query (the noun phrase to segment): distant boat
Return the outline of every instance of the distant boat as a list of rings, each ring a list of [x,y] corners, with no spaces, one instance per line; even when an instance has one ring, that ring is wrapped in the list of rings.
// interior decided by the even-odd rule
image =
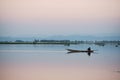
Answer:
[[[69,49],[65,49],[68,50],[70,52],[86,52],[91,53],[95,51],[93,50],[79,50]]]

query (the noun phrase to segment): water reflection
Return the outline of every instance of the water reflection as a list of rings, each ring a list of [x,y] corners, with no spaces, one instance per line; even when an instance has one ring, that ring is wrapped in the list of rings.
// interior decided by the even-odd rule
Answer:
[[[78,53],[87,53],[88,56],[90,56],[92,55],[90,54],[94,52],[68,52],[67,54]]]

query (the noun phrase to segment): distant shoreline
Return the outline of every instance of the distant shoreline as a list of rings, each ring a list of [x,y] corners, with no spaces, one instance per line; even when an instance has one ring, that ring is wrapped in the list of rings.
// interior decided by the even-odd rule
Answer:
[[[36,42],[38,43],[30,42],[0,42],[0,44],[79,44],[77,43],[61,43],[57,42],[59,43],[53,42]]]
[[[120,44],[120,41],[119,40],[117,41],[104,41],[106,40],[100,41],[80,41],[74,40],[76,41],[64,40],[41,40],[27,41],[17,40],[15,41],[0,41],[0,44],[45,44],[58,45],[63,45],[67,46],[81,44],[93,44],[101,46],[103,46],[107,44],[115,45],[117,48]]]

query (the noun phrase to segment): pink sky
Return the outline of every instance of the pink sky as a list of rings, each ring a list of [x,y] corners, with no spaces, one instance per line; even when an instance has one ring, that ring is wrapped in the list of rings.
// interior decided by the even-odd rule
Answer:
[[[46,35],[51,34],[51,35],[56,34],[60,35],[67,34],[69,35],[74,34],[87,34],[92,33],[89,35],[105,33],[107,34],[108,33],[113,34],[111,33],[119,34],[119,32],[118,30],[120,29],[119,25],[120,15],[120,0],[0,0],[0,19],[1,23],[7,24],[4,26],[0,26],[0,27],[2,31],[0,34],[2,35],[0,36],[9,36],[16,35],[14,36],[25,35],[44,34]],[[87,26],[82,26],[81,23],[83,22],[89,25],[90,27],[89,29],[93,31],[83,32],[83,30],[85,30],[89,27]],[[69,27],[70,32],[66,32],[66,28],[67,30]],[[91,24],[96,23],[97,21],[97,25],[91,25]],[[75,32],[71,33],[73,30],[74,28]],[[98,23],[101,24],[99,27]],[[46,31],[47,33],[42,34]],[[27,31],[29,27],[29,29],[31,30]],[[16,29],[16,31],[14,30],[13,32],[13,29]],[[109,32],[105,32],[109,30]],[[21,25],[21,26],[19,25],[20,23]],[[78,26],[73,26],[76,25]],[[71,25],[72,23],[72,27]],[[25,28],[26,26],[26,30]],[[47,28],[47,32],[46,30]]]
[[[44,19],[77,19],[116,19],[120,18],[120,8],[119,10],[120,4],[119,6],[120,2],[119,0],[1,0],[0,3],[1,4],[0,9],[1,12],[0,17],[3,19],[13,19],[17,20],[22,19],[20,20],[35,19],[39,19],[37,18]]]

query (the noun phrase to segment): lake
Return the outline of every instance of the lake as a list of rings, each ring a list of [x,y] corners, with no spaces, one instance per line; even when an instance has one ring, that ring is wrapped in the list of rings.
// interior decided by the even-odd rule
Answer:
[[[116,47],[114,45],[110,45],[100,46],[92,44],[91,45],[87,44],[72,45],[68,46],[60,45],[43,45],[35,44],[37,45],[29,44],[0,44],[0,80],[120,80],[120,46]],[[89,56],[87,53],[66,53],[69,51],[65,50],[69,48],[72,49],[76,49],[85,50],[89,47],[90,47],[96,51]]]

